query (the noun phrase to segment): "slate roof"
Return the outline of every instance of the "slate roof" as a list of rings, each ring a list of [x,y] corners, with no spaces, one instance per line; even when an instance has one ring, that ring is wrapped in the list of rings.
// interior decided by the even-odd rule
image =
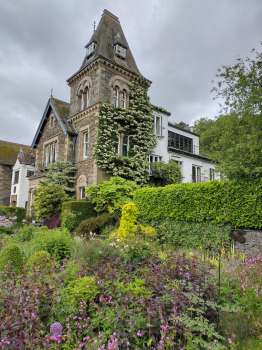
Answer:
[[[122,29],[119,19],[113,14],[107,10],[104,10],[102,17],[97,27],[88,43],[86,47],[93,42],[96,42],[96,47],[95,52],[92,56],[88,57],[86,56],[80,69],[81,70],[89,64],[94,61],[99,57],[102,57],[135,73],[141,76],[129,46]],[[122,59],[115,55],[114,50],[114,44],[119,44],[127,49],[126,58]]]
[[[30,146],[11,142],[0,140],[0,165],[4,165],[13,166],[15,163],[17,159],[19,153],[21,149],[27,154],[31,152],[32,150]]]
[[[68,134],[72,135],[76,135],[75,131],[72,126],[68,121],[67,119],[69,115],[69,110],[70,104],[66,102],[51,96],[48,100],[46,107],[40,122],[34,138],[32,143],[32,147],[35,148],[38,142],[41,135],[41,132],[48,118],[50,110],[52,110],[57,121],[66,136]]]

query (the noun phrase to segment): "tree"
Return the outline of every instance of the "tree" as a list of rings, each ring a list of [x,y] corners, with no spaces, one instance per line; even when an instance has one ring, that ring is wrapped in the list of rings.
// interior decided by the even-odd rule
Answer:
[[[234,112],[240,115],[246,114],[253,115],[262,115],[262,52],[252,49],[253,57],[249,57],[237,59],[237,63],[230,66],[224,66],[218,70],[217,79],[217,85],[212,89],[216,93],[216,97],[221,98],[225,100],[225,111],[229,113]]]
[[[180,168],[176,161],[172,160],[168,163],[161,162],[157,162],[151,165],[151,183],[158,186],[162,186],[174,183],[180,183],[182,179],[181,169]]]
[[[47,219],[60,212],[61,208],[62,202],[68,198],[62,185],[52,183],[42,182],[37,188],[35,192],[33,203],[34,213],[37,220],[42,220]]]
[[[218,162],[218,168],[228,179],[252,179],[262,177],[262,70],[262,52],[254,51],[256,57],[252,58],[238,59],[237,63],[229,67],[224,66],[219,71],[217,75],[218,81],[217,85],[214,89],[217,98],[223,98],[225,102],[224,110],[227,114],[222,115],[213,120],[203,118],[196,122],[194,126],[194,131],[200,135],[200,148],[203,153]]]
[[[51,183],[61,185],[64,189],[65,193],[71,197],[74,195],[75,191],[75,179],[76,167],[72,164],[73,163],[60,161],[49,165],[47,171],[46,176],[48,183]]]
[[[97,212],[102,212],[106,211],[110,213],[120,213],[122,206],[133,198],[133,194],[136,189],[138,189],[138,186],[135,182],[118,177],[112,177],[110,180],[102,182],[103,183],[97,185],[91,186],[86,188],[86,193],[90,200],[94,205]]]

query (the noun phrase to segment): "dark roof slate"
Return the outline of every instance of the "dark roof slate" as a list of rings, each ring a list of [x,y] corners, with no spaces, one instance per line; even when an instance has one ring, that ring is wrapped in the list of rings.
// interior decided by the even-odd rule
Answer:
[[[31,147],[30,146],[16,143],[0,140],[0,165],[4,165],[13,166],[17,160],[18,154],[21,149],[23,149],[25,153],[27,153],[31,151]]]
[[[86,47],[88,47],[92,42],[96,42],[96,47],[95,52],[92,56],[88,57],[86,56],[80,69],[82,69],[95,60],[99,57],[102,57],[135,73],[141,76],[129,46],[122,29],[119,19],[113,14],[107,10],[104,10],[102,17],[99,23],[97,28],[94,32]],[[126,59],[122,59],[115,55],[114,50],[114,44],[120,44],[127,49]]]
[[[48,100],[47,104],[37,130],[34,138],[32,143],[32,147],[35,148],[38,143],[39,139],[41,135],[41,132],[48,118],[50,110],[52,110],[56,118],[58,123],[66,136],[68,134],[73,135],[77,134],[76,133],[72,125],[68,122],[69,110],[70,104],[66,102],[51,96]]]

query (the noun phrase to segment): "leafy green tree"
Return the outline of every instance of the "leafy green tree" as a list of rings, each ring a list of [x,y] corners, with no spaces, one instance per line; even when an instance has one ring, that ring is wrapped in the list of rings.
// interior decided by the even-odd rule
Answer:
[[[222,115],[213,120],[203,118],[197,121],[194,126],[194,131],[200,135],[200,146],[201,152],[218,162],[218,168],[228,179],[252,179],[262,177],[262,73],[262,52],[255,51],[255,57],[251,58],[239,59],[236,64],[228,67],[224,66],[217,75],[218,81],[217,85],[214,89],[217,98],[223,98],[225,102],[225,110],[229,114]]]
[[[124,204],[128,202],[133,198],[133,194],[136,189],[138,189],[138,186],[135,182],[118,177],[113,177],[109,180],[105,181],[100,184],[92,186],[86,188],[86,193],[89,198],[94,205],[97,212],[104,212],[106,211],[110,213],[120,213],[121,208]]]
[[[237,63],[230,66],[224,66],[218,70],[217,79],[217,85],[212,89],[216,93],[216,97],[221,98],[225,100],[225,108],[226,112],[235,112],[239,115],[247,114],[254,115],[261,115],[262,111],[262,51],[260,51],[253,49],[253,57],[237,58]]]
[[[71,197],[74,195],[75,191],[75,179],[76,167],[72,164],[73,163],[60,161],[49,165],[46,175],[46,177],[48,181],[48,183],[52,183],[57,184],[62,186],[67,194]]]
[[[159,162],[157,162],[151,165],[151,183],[158,186],[164,186],[170,184],[176,183],[180,183],[182,179],[181,169],[177,163],[177,162],[171,160],[169,163]]]
[[[42,182],[37,188],[34,195],[33,206],[34,210],[34,214],[37,220],[43,220],[49,218],[55,214],[61,211],[62,202],[68,198],[62,185],[52,183]]]

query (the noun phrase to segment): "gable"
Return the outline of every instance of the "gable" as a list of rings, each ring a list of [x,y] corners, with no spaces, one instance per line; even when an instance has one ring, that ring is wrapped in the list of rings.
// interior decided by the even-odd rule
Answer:
[[[58,128],[65,136],[69,134],[73,134],[75,133],[72,126],[70,126],[67,120],[69,113],[69,104],[65,102],[52,97],[49,99],[39,125],[32,143],[32,147],[35,149],[45,129],[49,128],[50,130],[54,129],[54,130]],[[52,124],[51,120],[52,118],[55,124]]]

